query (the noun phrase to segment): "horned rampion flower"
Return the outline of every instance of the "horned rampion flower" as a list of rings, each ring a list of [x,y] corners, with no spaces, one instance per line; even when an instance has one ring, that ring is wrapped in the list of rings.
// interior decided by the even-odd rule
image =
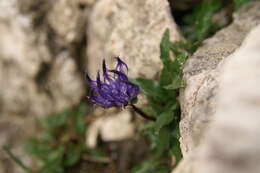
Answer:
[[[136,85],[130,82],[126,74],[128,70],[126,63],[125,63],[118,57],[116,57],[117,61],[117,65],[116,65],[115,69],[108,69],[106,66],[105,60],[103,60],[102,71],[103,69],[103,82],[101,79],[99,70],[97,73],[96,81],[92,80],[87,74],[86,77],[90,90],[90,96],[88,97],[90,101],[94,104],[104,107],[121,106],[127,106],[130,102],[132,99],[136,98],[139,92],[139,87]]]

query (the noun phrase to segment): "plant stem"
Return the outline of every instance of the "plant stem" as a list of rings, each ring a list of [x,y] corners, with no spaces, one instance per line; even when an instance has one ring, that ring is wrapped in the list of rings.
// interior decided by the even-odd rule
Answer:
[[[132,104],[130,104],[135,112],[139,114],[138,115],[142,116],[143,118],[148,120],[155,121],[156,121],[156,118],[154,117],[152,117],[143,112],[143,111],[134,105]]]
[[[27,172],[30,173],[34,173],[34,171],[33,171],[29,168],[18,158],[13,154],[7,146],[3,146],[3,149],[11,159],[15,161],[15,163],[16,163],[23,169]]]

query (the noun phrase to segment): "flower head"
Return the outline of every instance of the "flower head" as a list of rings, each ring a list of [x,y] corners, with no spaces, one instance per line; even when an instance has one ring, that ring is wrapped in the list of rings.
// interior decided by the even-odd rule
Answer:
[[[90,94],[89,99],[92,103],[104,107],[120,106],[124,106],[128,105],[128,103],[138,95],[139,91],[139,87],[129,81],[127,76],[126,73],[128,69],[127,65],[118,57],[116,57],[117,61],[117,64],[114,70],[107,69],[106,64],[104,59],[103,62],[103,81],[102,81],[100,76],[100,72],[98,70],[96,81],[92,80],[87,74],[86,78],[88,82],[90,90]]]

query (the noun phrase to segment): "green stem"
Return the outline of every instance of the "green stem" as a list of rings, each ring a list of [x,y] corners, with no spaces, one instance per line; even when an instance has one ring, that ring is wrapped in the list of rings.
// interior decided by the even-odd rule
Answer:
[[[13,154],[7,146],[3,146],[3,149],[12,160],[16,162],[15,163],[19,165],[21,168],[30,173],[34,173],[34,171],[29,168],[18,158]]]
[[[130,104],[135,112],[139,114],[138,115],[142,116],[143,118],[148,120],[155,121],[156,121],[156,118],[154,117],[152,117],[143,112],[143,111],[134,105],[132,104]]]

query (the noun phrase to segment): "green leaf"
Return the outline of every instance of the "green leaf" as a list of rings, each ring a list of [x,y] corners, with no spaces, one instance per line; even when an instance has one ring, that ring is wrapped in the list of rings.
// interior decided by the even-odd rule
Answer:
[[[170,84],[172,80],[173,74],[172,74],[170,69],[165,67],[166,66],[164,66],[160,74],[160,80],[159,82],[161,86],[165,86]]]
[[[48,119],[43,121],[42,124],[44,128],[54,128],[62,126],[66,124],[69,116],[70,112],[66,111],[62,113],[59,113],[55,115],[50,116]]]
[[[143,134],[148,138],[150,142],[150,146],[151,150],[155,150],[157,146],[158,142],[158,133],[156,136],[155,129],[155,122],[149,122],[145,124],[144,124],[143,128],[142,131],[143,129]]]
[[[180,132],[179,125],[175,127],[172,134],[174,137],[174,138],[179,139],[180,137]]]
[[[63,156],[65,152],[65,147],[61,145],[58,147],[58,148],[52,151],[47,154],[45,153],[47,156],[47,161],[50,162],[54,162],[54,161],[62,159]]]
[[[52,151],[52,147],[47,143],[41,141],[35,138],[31,138],[25,145],[25,151],[37,157],[42,160],[47,160],[48,154],[45,153],[50,153]]]
[[[171,134],[171,130],[167,127],[162,127],[159,132],[157,139],[158,141],[155,152],[155,158],[157,158],[161,157],[164,152],[169,149]]]
[[[76,131],[79,135],[83,135],[84,136],[85,134],[85,130],[86,132],[87,125],[84,119],[85,119],[86,114],[87,112],[87,108],[83,105],[81,105],[76,113],[76,117],[74,126]]]
[[[167,68],[169,67],[169,63],[171,60],[170,61],[170,56],[169,52],[171,43],[170,40],[169,28],[168,30],[167,28],[163,35],[160,45],[160,57],[162,61],[164,66]]]
[[[135,80],[135,84],[136,83],[140,86],[143,91],[147,96],[152,97],[159,100],[165,100],[167,98],[167,94],[165,90],[158,85],[157,81],[149,79],[142,78],[138,78]]]
[[[172,168],[171,166],[167,165],[161,164],[161,160],[159,159],[155,160],[157,159],[149,159],[151,160],[147,160],[143,162],[132,170],[131,173],[169,173],[169,172]]]
[[[170,83],[172,78],[171,70],[171,64],[172,60],[170,58],[170,48],[171,44],[170,40],[169,29],[166,29],[166,30],[163,35],[160,45],[160,57],[162,61],[163,65],[163,68],[160,75],[160,79],[159,84],[163,86],[168,84]]]
[[[52,132],[52,131],[47,130],[43,132],[42,131],[41,138],[43,142],[51,142],[56,140],[55,137],[55,136]]]
[[[176,166],[182,158],[182,153],[180,148],[180,144],[178,139],[173,137],[172,139],[171,137],[171,146],[172,146],[170,151],[173,156],[174,154],[176,161],[177,164],[174,166]]]
[[[70,146],[67,150],[65,154],[65,156],[64,165],[68,167],[71,166],[75,165],[80,159],[81,153],[79,149],[78,150],[77,146]]]
[[[99,160],[101,162],[107,162],[109,159],[107,155],[105,153],[98,149],[92,149],[88,150],[88,155],[89,155],[97,160]]]
[[[169,110],[170,111],[166,111],[160,114],[155,123],[156,133],[159,133],[160,129],[165,126],[171,123],[174,117],[173,111]]]
[[[235,5],[235,9],[237,10],[244,6],[246,4],[252,0],[233,0],[233,1]]]
[[[165,89],[169,90],[173,90],[185,87],[185,83],[180,76],[176,76],[176,77],[172,82],[171,84],[164,87]]]
[[[200,42],[204,39],[205,39],[208,34],[217,30],[217,28],[218,28],[216,23],[212,22],[212,17],[215,13],[221,6],[222,5],[222,1],[218,0],[213,0],[215,1],[204,1],[195,8],[191,15],[187,16],[184,20],[187,24],[186,32],[184,33],[188,39],[192,40],[194,42]],[[184,30],[186,29],[184,28],[183,28]],[[187,31],[188,29],[188,33]]]
[[[131,172],[132,173],[150,173],[154,168],[154,167],[158,165],[158,162],[154,160],[147,160],[141,163],[141,164],[134,168],[133,169]]]

